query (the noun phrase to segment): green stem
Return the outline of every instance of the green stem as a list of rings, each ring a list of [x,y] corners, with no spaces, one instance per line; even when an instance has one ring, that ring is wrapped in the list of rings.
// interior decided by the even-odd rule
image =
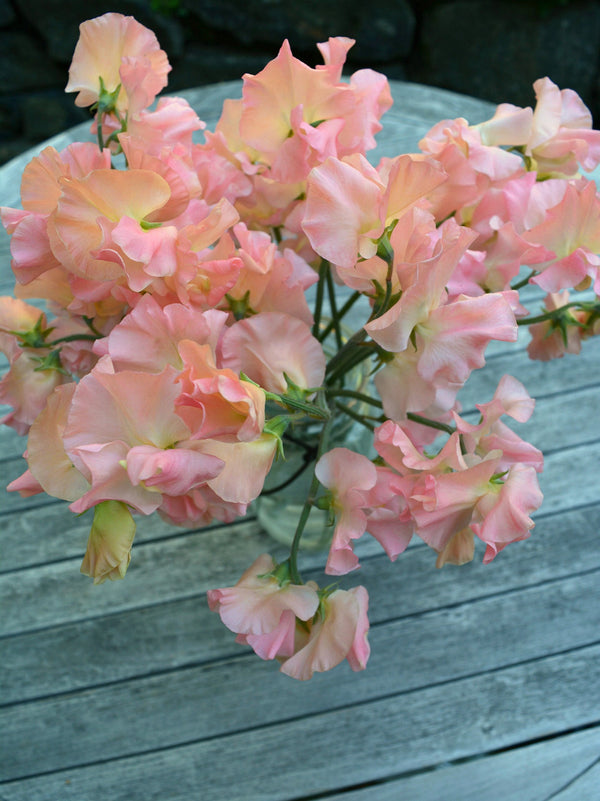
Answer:
[[[455,428],[447,424],[427,418],[415,413],[407,412],[407,419],[420,424],[442,431],[451,435],[455,432]]]
[[[510,286],[510,290],[517,290],[525,286],[530,282],[531,278],[538,274],[536,270],[532,270],[530,274],[526,278],[522,279],[515,284]]]
[[[339,350],[342,348],[343,344],[339,323],[340,320],[337,308],[335,293],[335,288],[331,270],[328,270],[326,275],[328,294],[330,304],[332,321],[334,322],[334,330],[337,348]]]
[[[330,414],[329,410],[323,408],[316,404],[305,402],[287,395],[280,395],[265,391],[266,400],[272,400],[288,409],[298,410],[311,417],[319,419],[327,420]]]
[[[375,430],[375,426],[368,422],[363,415],[355,411],[348,406],[337,401],[336,402],[336,407],[340,409],[343,413],[347,415],[373,432]]]
[[[337,322],[341,321],[347,313],[363,294],[361,292],[355,291],[340,309],[337,315]],[[331,320],[319,334],[318,338],[320,342],[323,342],[326,338],[333,330],[336,325],[336,321]]]
[[[291,546],[289,559],[290,573],[293,583],[298,584],[303,583],[297,564],[297,559],[300,542],[319,486],[319,482],[313,467],[313,475],[306,500],[303,506]],[[331,427],[334,419],[334,415],[330,415],[329,419],[324,423],[321,433],[315,458],[315,465],[326,450],[328,445],[329,433]]]
[[[313,330],[312,329],[313,336],[318,337],[319,330],[321,319],[322,309],[324,294],[324,286],[329,266],[328,262],[322,258],[319,268],[319,279],[317,284],[314,315]]]
[[[95,341],[99,338],[93,334],[75,334],[59,338],[51,342],[45,342],[43,347],[53,347],[60,344],[68,342],[79,341]]]
[[[516,321],[518,325],[531,325],[550,320],[559,319],[563,316],[564,312],[571,308],[576,307],[587,313],[594,313],[600,311],[600,303],[596,302],[577,301],[573,301],[553,310],[548,311],[536,316],[532,317],[521,318]]]
[[[348,397],[353,398],[374,406],[380,409],[383,409],[383,405],[381,401],[368,395],[362,393],[354,390],[332,387],[328,387],[326,390],[328,396],[335,397]]]
[[[104,139],[103,140],[102,122],[103,112],[99,109],[97,113],[97,140],[100,151],[102,152],[105,146]]]
[[[357,346],[361,346],[368,334],[363,327],[352,336],[329,362],[326,369],[327,383],[331,384],[340,378],[349,370],[371,355],[371,348],[357,352]],[[388,309],[392,293],[392,286],[393,264],[390,257],[388,261],[388,268],[386,278],[386,289],[382,301],[375,306],[369,318],[368,323],[382,316]],[[373,343],[372,348],[376,347]]]

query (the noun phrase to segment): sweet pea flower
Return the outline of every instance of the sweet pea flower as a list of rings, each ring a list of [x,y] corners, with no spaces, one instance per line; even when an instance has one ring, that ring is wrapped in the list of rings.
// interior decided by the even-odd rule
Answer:
[[[223,366],[244,374],[270,392],[284,394],[288,388],[288,378],[297,388],[306,389],[320,386],[325,374],[326,361],[322,346],[312,334],[308,326],[301,320],[280,312],[262,312],[252,317],[236,322],[225,331],[220,345]]]
[[[296,679],[305,680],[312,678],[314,672],[322,672],[332,669],[346,658],[352,670],[357,671],[365,669],[370,653],[370,647],[367,639],[369,624],[367,615],[368,605],[368,593],[362,585],[348,590],[336,590],[322,598],[316,618],[312,623],[308,634],[297,626],[295,650],[294,655],[282,661],[281,672]]]
[[[49,218],[48,230],[52,251],[63,267],[76,276],[103,282],[115,281],[123,276],[123,262],[111,254],[112,233],[122,219],[126,221],[123,225],[134,225],[140,247],[145,247],[148,234],[152,240],[147,258],[160,258],[162,240],[155,241],[155,231],[143,229],[141,224],[148,215],[164,206],[170,198],[170,188],[165,180],[151,170],[131,170],[123,171],[103,169],[92,171],[82,179],[61,180],[62,191],[55,210]],[[163,248],[173,247],[165,238]],[[99,251],[104,251],[104,255],[97,256]]]
[[[152,295],[147,294],[140,297],[135,307],[110,331],[107,337],[95,341],[93,349],[99,356],[110,355],[113,364],[117,370],[126,369],[153,372],[160,372],[168,363],[179,370],[185,365],[178,347],[183,340],[190,340],[199,344],[208,344],[214,353],[228,317],[226,313],[216,310],[202,312],[178,303],[161,306]]]
[[[339,81],[341,67],[351,43],[348,39],[330,39],[321,49],[326,65],[313,69],[293,57],[286,39],[277,56],[258,75],[245,75],[239,129],[243,142],[260,153],[260,161],[269,165],[271,178],[283,183],[304,182],[309,171],[330,156],[342,157],[351,153],[363,152],[375,145],[374,135],[380,128],[379,118],[393,103],[386,78],[370,70],[363,70],[353,76],[349,85]]]
[[[57,386],[49,396],[45,406],[33,423],[29,431],[26,457],[30,473],[39,484],[41,489],[51,496],[72,502],[80,498],[90,487],[88,480],[74,465],[66,453],[62,437],[76,386],[74,382]],[[20,490],[20,484],[13,482],[9,485],[8,490]]]
[[[44,367],[44,357],[50,352],[33,348],[19,348],[14,341],[10,343],[10,336],[0,333],[0,347],[11,359],[10,368],[0,382],[0,403],[6,404],[12,407],[12,411],[5,415],[0,422],[11,427],[21,435],[27,434],[32,424],[45,407],[48,398],[57,386],[69,381],[69,377],[62,370],[59,362]],[[36,310],[38,317],[40,313]]]
[[[367,457],[344,448],[334,448],[322,456],[316,464],[315,473],[321,484],[329,490],[330,507],[336,518],[335,528],[325,570],[328,575],[343,575],[359,567],[359,561],[352,548],[352,541],[358,539],[367,531],[379,541],[392,561],[406,548],[412,535],[412,523],[405,513],[406,507],[395,485],[393,473],[375,466]]]
[[[184,494],[196,486],[202,485],[219,473],[224,464],[216,456],[199,453],[190,439],[190,430],[175,410],[175,402],[180,392],[175,380],[177,373],[170,365],[157,374],[126,370],[115,373],[109,357],[103,357],[92,371],[79,382],[72,398],[62,438],[67,456],[89,483],[91,488],[70,506],[77,513],[106,500],[122,501],[143,514],[149,514],[161,506],[161,493]]]
[[[373,257],[377,250],[377,241],[386,227],[419,203],[446,179],[445,173],[433,164],[419,158],[405,155],[383,162],[376,171],[360,153],[343,159],[331,158],[312,170],[308,178],[306,208],[302,222],[302,227],[316,253],[337,266],[351,271],[359,258],[367,259]]]
[[[239,441],[231,437],[220,439],[209,438],[193,440],[193,449],[219,460],[224,464],[216,477],[208,480],[206,485],[222,500],[229,504],[247,504],[256,499],[263,489],[265,479],[272,465],[279,443],[278,437],[268,432],[264,432],[251,441]]]
[[[516,463],[510,469],[507,476],[496,486],[482,497],[476,505],[476,516],[471,524],[472,532],[487,545],[483,559],[483,563],[489,563],[507,544],[528,538],[535,524],[530,515],[539,508],[543,499],[534,467]]]
[[[511,153],[498,147],[484,143],[476,127],[471,127],[463,117],[453,120],[443,120],[436,124],[418,144],[422,153],[436,160],[447,176],[447,180],[429,194],[436,219],[442,220],[458,211],[468,209],[479,201],[482,196],[488,189],[524,172],[523,162],[518,154]],[[461,211],[459,216],[464,219],[465,212]]]
[[[231,369],[217,367],[214,354],[209,345],[203,345],[184,339],[179,345],[179,352],[184,364],[183,369],[179,375],[180,393],[177,399],[177,412],[189,427],[194,439],[200,439],[229,436],[240,441],[251,441],[259,437],[264,427],[265,413],[265,395],[263,390],[251,382],[243,380]]]
[[[584,283],[593,282],[595,294],[600,294],[599,258],[600,248],[600,201],[594,181],[586,181],[578,184],[568,183],[561,201],[547,211],[544,220],[524,234],[526,240],[546,249],[545,259],[535,264],[539,274],[530,279],[547,292],[556,293],[563,289],[578,288]]]
[[[555,324],[551,319],[528,326],[531,340],[527,348],[528,355],[532,359],[547,361],[554,358],[561,358],[567,353],[578,354],[581,350],[581,344],[583,329],[587,314],[570,308],[566,313],[566,323]],[[570,302],[570,294],[567,289],[557,293],[549,293],[544,300],[544,308],[548,311],[553,311],[565,306]]]
[[[498,471],[508,470],[516,463],[532,467],[539,473],[543,468],[543,456],[539,450],[521,438],[500,420],[504,414],[521,423],[526,422],[533,412],[535,402],[529,395],[521,382],[509,375],[504,375],[500,381],[491,401],[483,404],[475,404],[481,415],[479,424],[471,424],[462,419],[457,413],[452,412],[457,431],[461,435],[463,446],[470,453],[484,458],[489,454],[498,450],[502,453],[498,466]]]
[[[300,585],[291,583],[288,578],[278,579],[278,566],[268,554],[262,554],[244,573],[235,586],[208,591],[207,596],[210,609],[218,612],[223,623],[238,636],[237,641],[251,646],[262,659],[290,656],[293,652],[297,619],[307,621],[313,618],[319,606],[319,598],[316,584],[312,582]]]
[[[26,165],[21,180],[21,209],[0,208],[0,218],[11,238],[12,267],[18,282],[26,284],[59,266],[59,261],[52,251],[49,239],[48,226],[49,216],[54,212],[62,192],[62,180],[68,178],[81,179],[94,169],[110,169],[110,154],[108,150],[99,151],[98,147],[91,143],[73,143],[59,153],[50,145]]]
[[[306,297],[306,290],[318,280],[317,274],[302,257],[290,248],[284,247],[281,251],[265,232],[249,230],[245,223],[234,224],[232,231],[239,245],[233,252],[240,261],[242,269],[240,269],[227,293],[227,297],[230,308],[240,303],[242,308],[252,312],[284,312],[303,321],[308,325],[312,325],[313,319]],[[222,237],[221,242],[227,239]]]
[[[543,467],[540,451],[522,440],[499,421],[500,415],[507,414],[520,421],[528,419],[533,407],[533,402],[519,381],[507,375],[501,381],[492,400],[480,406],[482,422],[471,426],[455,414],[456,429],[436,456],[430,456],[416,447],[402,426],[389,420],[375,431],[375,446],[385,462],[402,477],[396,486],[406,499],[415,525],[415,533],[438,553],[438,567],[447,562],[462,563],[473,555],[472,534],[477,536],[487,544],[484,561],[489,562],[507,543],[527,538],[534,524],[529,515],[538,508],[542,500],[536,475]]]
[[[80,36],[76,46],[65,91],[78,93],[75,102],[77,106],[84,107],[108,101],[117,113],[121,114],[146,108],[152,103],[155,97],[167,84],[167,75],[171,68],[165,52],[161,49],[154,33],[131,17],[116,13],[108,13],[80,24]]]
[[[434,403],[447,411],[454,403],[457,390],[464,384],[473,369],[483,366],[485,349],[491,340],[514,341],[518,334],[512,305],[517,303],[517,294],[509,291],[470,297],[461,294],[448,303],[446,286],[466,248],[473,238],[472,233],[448,220],[435,257],[417,265],[413,272],[414,282],[405,288],[399,300],[386,312],[363,326],[374,341],[394,355],[375,379],[388,415],[400,420],[409,411],[421,411]],[[415,380],[400,387],[401,378],[413,375]]]
[[[320,458],[315,468],[315,474],[323,486],[330,490],[332,507],[337,519],[326,567],[327,574],[341,575],[359,567],[359,562],[351,547],[352,540],[360,538],[367,529],[367,517],[363,509],[366,505],[365,492],[373,488],[377,479],[375,466],[367,457],[344,448],[334,448]]]
[[[206,126],[186,100],[180,97],[161,97],[152,111],[144,110],[128,119],[127,128],[127,134],[120,134],[118,138],[122,146],[125,138],[129,137],[142,144],[149,155],[164,157],[166,149],[171,152],[189,160],[191,167],[191,161],[194,131],[203,130]]]

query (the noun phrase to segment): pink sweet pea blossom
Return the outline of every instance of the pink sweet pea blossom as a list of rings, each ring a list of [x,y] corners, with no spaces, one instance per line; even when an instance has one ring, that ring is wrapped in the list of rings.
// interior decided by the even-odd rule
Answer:
[[[312,325],[313,319],[305,294],[306,290],[318,280],[317,274],[302,257],[286,246],[282,253],[265,232],[249,230],[244,223],[238,223],[233,228],[233,233],[240,246],[231,252],[238,257],[242,266],[227,294],[230,304],[240,302],[254,312],[284,312],[302,320],[308,325]],[[223,236],[221,243],[227,238]]]
[[[262,554],[244,573],[235,586],[208,591],[207,596],[210,609],[218,612],[224,624],[238,635],[237,641],[251,646],[262,659],[291,656],[294,649],[296,619],[307,621],[313,618],[319,606],[319,599],[314,582],[301,585],[291,583],[287,580],[280,581],[277,577],[277,565],[268,554]]]
[[[238,441],[231,437],[223,439],[194,439],[192,447],[197,451],[218,458],[224,465],[216,477],[207,481],[207,486],[220,498],[229,504],[247,504],[256,499],[263,489],[265,479],[272,465],[278,446],[278,438],[274,435],[264,431],[260,436],[249,441]]]
[[[385,228],[417,204],[445,180],[445,174],[433,164],[407,155],[386,161],[376,170],[359,154],[341,159],[331,158],[310,172],[307,184],[307,201],[302,226],[315,252],[333,264],[349,270],[353,268],[359,258],[368,259],[376,254],[378,240]]]
[[[539,473],[543,468],[543,457],[541,452],[531,444],[523,440],[500,420],[504,414],[521,423],[526,422],[533,412],[535,402],[529,395],[521,382],[509,375],[504,375],[500,381],[491,401],[476,405],[481,414],[480,423],[470,424],[461,418],[454,411],[453,415],[457,432],[461,434],[463,446],[468,452],[484,458],[489,454],[499,450],[502,454],[498,463],[498,472],[508,470],[513,465],[518,463],[532,467]]]
[[[359,567],[359,561],[352,548],[352,541],[359,538],[367,531],[377,539],[393,561],[407,546],[412,534],[412,524],[409,516],[405,515],[406,506],[397,489],[392,472],[375,466],[367,457],[344,448],[335,448],[321,456],[315,468],[315,473],[321,484],[329,490],[331,498],[331,510],[335,513],[336,522],[325,571],[329,575],[342,575]]]
[[[563,289],[576,288],[582,283],[592,281],[596,294],[600,294],[600,279],[599,274],[600,254],[600,200],[594,182],[588,181],[582,183],[568,184],[561,201],[547,211],[544,221],[525,233],[524,237],[529,242],[543,246],[547,251],[545,260],[535,266],[541,272],[531,280],[548,292],[557,292]]]
[[[40,369],[40,358],[35,350],[26,349],[15,357],[9,369],[0,382],[0,403],[6,404],[12,407],[12,411],[5,415],[0,422],[11,427],[21,435],[27,434],[31,425],[46,405],[47,399],[56,387],[69,381],[69,377],[53,367],[46,369]]]
[[[178,378],[181,386],[177,404],[178,414],[188,425],[194,439],[200,439],[229,436],[240,441],[251,441],[259,437],[264,427],[265,413],[265,395],[263,390],[250,382],[242,380],[232,369],[218,368],[210,345],[203,345],[184,339],[179,345],[179,350],[184,366]]]
[[[561,358],[567,353],[577,354],[581,351],[582,327],[585,323],[587,315],[583,312],[579,312],[570,308],[566,313],[567,325],[563,327],[556,325],[550,320],[534,324],[528,327],[531,339],[527,349],[530,358],[545,361],[555,358]],[[570,295],[568,289],[557,293],[550,293],[545,297],[544,308],[550,312],[566,305],[570,302]]]
[[[533,156],[539,173],[546,175],[550,173],[566,175],[576,174],[579,164],[587,171],[594,169],[600,161],[600,132],[592,129],[592,118],[589,110],[574,91],[569,89],[560,90],[548,77],[537,80],[534,84],[537,102],[534,112],[532,130],[524,152]]]
[[[109,250],[112,231],[122,218],[135,225],[141,247],[144,242],[144,234],[151,234],[155,232],[142,230],[141,225],[146,216],[165,205],[170,196],[170,188],[163,178],[149,170],[135,170],[121,171],[104,169],[91,171],[85,178],[61,182],[62,192],[56,207],[49,220],[48,230],[52,251],[61,264],[73,274],[97,281],[109,281],[119,279],[123,274],[122,264],[112,258],[96,255],[99,249]]]
[[[142,295],[137,304],[121,322],[112,329],[108,336],[94,342],[94,352],[99,355],[109,355],[117,370],[124,369],[159,372],[168,364],[180,370],[185,365],[177,347],[182,340],[190,340],[199,344],[208,344],[214,353],[227,318],[226,313],[215,310],[202,312],[181,304],[171,304],[161,307],[152,295]]]
[[[18,281],[25,284],[58,266],[59,262],[51,249],[48,232],[48,218],[55,210],[62,191],[61,182],[66,178],[81,179],[93,170],[110,168],[110,154],[108,150],[99,151],[93,143],[72,143],[60,153],[50,146],[46,148],[26,165],[21,180],[21,202],[23,210],[4,207],[0,209],[2,222],[11,237],[12,268]]]
[[[501,483],[495,488],[496,492],[488,492],[481,498],[476,507],[476,515],[471,525],[473,531],[487,546],[483,559],[484,563],[490,562],[507,544],[528,538],[535,523],[529,516],[540,507],[543,499],[534,467],[521,464],[515,464]]]
[[[326,567],[326,573],[337,575],[344,574],[359,567],[358,559],[352,550],[351,541],[362,536],[367,528],[367,517],[363,509],[367,504],[364,493],[374,487],[377,477],[375,466],[367,457],[344,448],[335,448],[322,456],[315,469],[315,473],[320,482],[332,492],[332,508],[337,518],[335,529]]]
[[[262,312],[252,317],[235,323],[225,331],[221,344],[222,363],[224,367],[229,367],[238,373],[242,372],[265,389],[271,392],[282,394],[288,390],[288,379],[302,390],[320,386],[324,378],[326,362],[322,346],[312,335],[306,323],[284,313]]]
[[[375,431],[375,446],[385,461],[401,477],[396,486],[406,499],[415,524],[415,532],[439,554],[438,567],[446,562],[463,563],[473,555],[472,534],[477,536],[488,545],[483,561],[490,561],[507,543],[527,538],[534,524],[529,515],[538,508],[542,500],[536,475],[542,468],[542,457],[538,450],[518,437],[498,419],[505,413],[520,421],[527,420],[533,408],[533,402],[519,381],[506,375],[501,381],[492,400],[479,406],[483,418],[478,425],[468,424],[455,414],[456,429],[436,456],[429,456],[419,450],[402,427],[389,420]]]
[[[80,37],[77,43],[69,73],[69,80],[65,91],[79,93],[75,101],[76,105],[83,107],[89,106],[101,100],[101,79],[106,93],[114,93],[119,89],[115,104],[116,110],[120,113],[144,109],[151,104],[155,97],[167,84],[167,75],[171,68],[165,52],[161,50],[153,32],[139,23],[134,18],[115,13],[108,13],[80,24]]]
[[[570,177],[576,174],[580,166],[587,171],[594,169],[600,161],[600,132],[592,129],[592,115],[576,93],[569,89],[561,90],[546,76],[533,83],[537,102],[534,109],[517,107],[510,104],[501,104],[491,119],[474,127],[479,131],[482,141],[489,145],[520,146],[530,161],[530,166],[545,178],[551,175]]]
[[[443,120],[436,124],[419,143],[420,150],[437,161],[448,177],[446,181],[433,191],[429,196],[436,218],[442,220],[460,210],[467,209],[476,203],[489,188],[523,172],[524,168],[521,158],[516,154],[510,153],[498,147],[485,145],[477,129],[470,127],[465,119],[459,118],[455,120]]]
[[[33,423],[29,431],[26,457],[31,474],[48,495],[72,502],[80,498],[90,487],[88,480],[74,465],[66,453],[62,437],[76,386],[74,381],[57,387],[49,397],[44,408]],[[20,490],[19,486],[13,486],[14,482],[8,488]]]
[[[300,680],[308,680],[317,672],[330,670],[345,659],[349,662],[351,669],[355,671],[364,670],[370,654],[370,647],[367,639],[369,624],[367,615],[368,605],[368,595],[365,587],[359,586],[348,590],[336,590],[321,600],[318,613],[310,628],[308,635],[300,629],[296,630],[296,643],[294,655],[284,661],[280,670],[285,674]]]
[[[169,365],[159,374],[128,371],[114,372],[109,357],[104,357],[92,371],[80,381],[73,395],[63,434],[65,453],[92,487],[71,505],[72,511],[81,512],[103,500],[120,500],[146,515],[154,511],[161,505],[161,493],[185,494],[193,487],[204,484],[219,473],[223,466],[221,460],[209,454],[198,454],[193,443],[188,443],[190,431],[174,408],[179,389],[175,381],[176,371]]]

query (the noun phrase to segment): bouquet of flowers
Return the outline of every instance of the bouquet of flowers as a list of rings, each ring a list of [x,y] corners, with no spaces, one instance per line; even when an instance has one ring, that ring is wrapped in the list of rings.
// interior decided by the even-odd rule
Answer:
[[[284,492],[301,475],[309,478],[286,560],[279,562],[262,553],[234,586],[209,591],[208,602],[231,630],[263,659],[278,659],[283,673],[304,680],[347,659],[354,670],[364,669],[369,655],[367,590],[304,582],[299,567],[301,543],[311,514],[322,514],[329,540],[325,574],[338,577],[360,567],[353,542],[369,533],[394,561],[417,535],[436,552],[437,566],[472,560],[475,538],[484,542],[486,564],[508,544],[528,537],[542,499],[537,478],[543,455],[502,420],[524,422],[535,406],[522,383],[506,374],[474,424],[462,418],[457,396],[492,340],[515,341],[519,325],[531,325],[530,357],[547,360],[574,351],[600,328],[600,205],[595,184],[581,175],[600,162],[600,137],[581,98],[544,78],[535,82],[535,109],[502,104],[488,121],[472,126],[464,119],[442,120],[420,141],[420,152],[382,159],[375,168],[365,157],[392,101],[386,77],[366,68],[342,81],[343,62],[354,41],[340,36],[318,45],[324,63],[313,69],[293,57],[288,42],[258,75],[244,75],[242,100],[226,100],[217,128],[197,144],[192,135],[205,127],[185,99],[155,96],[166,86],[170,66],[154,35],[133,18],[113,13],[82,23],[66,90],[78,93],[75,103],[93,109],[95,142],[75,142],[60,153],[48,146],[23,169],[20,209],[1,208],[1,220],[10,235],[16,297],[0,297],[0,347],[9,361],[0,396],[13,409],[2,421],[27,437],[27,470],[8,487],[26,496],[42,492],[68,501],[74,514],[94,510],[82,571],[97,583],[126,576],[138,515],[157,513],[172,524],[199,526],[244,515],[261,493]],[[519,290],[531,282],[547,293],[543,313],[532,315],[520,302]],[[303,457],[284,481],[265,490],[268,475],[296,448]],[[367,436],[365,447],[348,448],[348,422]]]

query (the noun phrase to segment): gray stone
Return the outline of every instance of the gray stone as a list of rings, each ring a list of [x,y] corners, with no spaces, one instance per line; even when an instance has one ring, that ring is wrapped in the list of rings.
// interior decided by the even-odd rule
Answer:
[[[32,142],[20,136],[19,138],[7,140],[0,140],[0,164],[3,164],[18,156],[30,147],[32,146]]]
[[[257,74],[276,53],[267,51],[261,52],[247,52],[240,48],[228,48],[209,45],[191,44],[185,50],[184,55],[173,64],[173,71],[169,74],[169,92],[229,80],[240,79],[244,73]]]
[[[16,17],[14,10],[10,4],[9,0],[0,0],[0,26],[4,27],[9,25],[15,21]]]
[[[573,88],[590,106],[594,93],[600,44],[600,5],[595,2],[584,2],[553,8],[542,14],[537,6],[482,0],[459,0],[431,8],[424,16],[421,39],[421,65],[412,71],[413,79],[498,102],[510,102],[520,105],[532,105],[535,101],[532,85],[537,78],[548,76],[562,88]]]
[[[24,91],[37,90],[50,87],[64,86],[66,82],[66,75],[63,70],[56,66],[44,53],[40,52],[39,44],[36,40],[24,33],[18,32],[0,32],[0,74],[1,78],[0,92],[13,94]]]
[[[22,100],[21,105],[24,135],[31,141],[39,142],[61,132],[79,122],[89,119],[89,115],[85,111],[74,106],[72,96],[46,93],[31,95]]]
[[[372,6],[352,0],[340,0],[334,4],[316,0],[306,0],[300,3],[291,3],[286,0],[255,0],[251,3],[244,4],[234,0],[182,0],[182,4],[205,25],[228,33],[234,40],[243,44],[269,44],[278,46],[287,37],[293,47],[301,51],[313,49],[316,42],[326,41],[329,36],[345,35],[358,40],[352,58],[362,61],[384,61],[406,56],[411,48],[415,26],[414,12],[406,0],[381,0]]]
[[[109,12],[116,12],[135,17],[139,22],[148,27],[156,34],[161,46],[170,57],[176,57],[183,49],[183,33],[179,22],[174,18],[154,12],[148,0],[87,0],[84,5],[75,0],[15,0],[15,4],[20,12],[45,40],[49,52],[53,59],[65,64],[70,63],[79,34],[79,26],[81,22]]]

